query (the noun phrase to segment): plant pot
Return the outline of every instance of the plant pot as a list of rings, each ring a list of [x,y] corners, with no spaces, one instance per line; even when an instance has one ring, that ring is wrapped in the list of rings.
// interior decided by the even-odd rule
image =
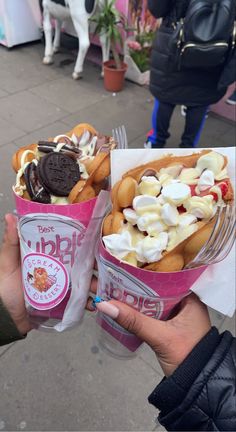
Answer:
[[[150,77],[150,70],[144,71],[146,72],[141,72],[131,56],[127,53],[124,58],[125,61],[128,67],[126,75],[126,79],[127,79],[137,84],[142,85],[149,85]]]
[[[106,90],[113,92],[118,92],[122,90],[124,85],[124,81],[125,75],[127,68],[127,64],[123,62],[121,62],[121,67],[120,69],[116,69],[114,60],[110,60],[108,61],[103,63],[104,73],[104,86]]]

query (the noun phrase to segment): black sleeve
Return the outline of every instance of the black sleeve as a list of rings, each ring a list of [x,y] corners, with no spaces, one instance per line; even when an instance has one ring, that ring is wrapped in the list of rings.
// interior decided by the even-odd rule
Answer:
[[[21,335],[12,319],[7,310],[0,299],[0,346],[8,344],[18,340],[23,339],[27,336],[25,335]]]
[[[168,15],[170,11],[173,0],[148,0],[148,8],[152,15],[156,18],[162,18]]]
[[[201,340],[175,372],[169,378],[164,378],[149,397],[149,402],[160,410],[159,419],[160,423],[168,430],[185,431],[204,431],[208,430],[213,431],[236,431],[236,421],[235,408],[236,404],[235,385],[236,345],[236,341],[228,331],[219,336],[217,329],[213,327],[203,339]]]

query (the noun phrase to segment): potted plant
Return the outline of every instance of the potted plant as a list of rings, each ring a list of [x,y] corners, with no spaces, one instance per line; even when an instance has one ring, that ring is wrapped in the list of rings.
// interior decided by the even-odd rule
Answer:
[[[153,39],[155,34],[153,30],[149,29],[138,32],[131,37],[126,40],[125,47],[125,55],[124,59],[128,66],[126,78],[138,84],[142,85],[149,84],[150,74],[150,62],[151,50]]]
[[[121,28],[125,29],[124,19],[121,13],[115,8],[115,0],[104,0],[103,5],[97,15],[91,18],[91,21],[95,23],[95,28],[94,33],[100,35],[100,37],[105,37],[106,41],[107,49],[111,48],[113,59],[107,61],[103,63],[104,79],[104,85],[107,91],[117,92],[123,89],[124,79],[127,66],[122,59],[120,55],[122,51],[123,39],[122,41]]]

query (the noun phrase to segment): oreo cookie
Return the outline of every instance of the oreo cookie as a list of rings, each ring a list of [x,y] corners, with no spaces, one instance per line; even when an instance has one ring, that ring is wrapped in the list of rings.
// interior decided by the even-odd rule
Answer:
[[[82,154],[81,150],[77,147],[71,142],[71,144],[67,143],[63,143],[65,144],[60,148],[59,152],[62,153],[66,154],[69,156],[79,158]],[[51,141],[39,141],[38,144],[38,150],[39,152],[47,154],[48,153],[55,152],[55,150],[60,143],[56,143]]]
[[[62,153],[54,152],[47,154],[43,157],[40,160],[37,167],[38,174],[40,181],[47,192],[57,196],[68,196],[72,188],[73,188],[80,178],[80,170],[79,166],[74,159]]]
[[[51,201],[50,194],[45,190],[38,177],[36,164],[34,162],[30,162],[26,167],[24,171],[24,177],[27,190],[32,201],[41,202],[39,203],[49,204]]]

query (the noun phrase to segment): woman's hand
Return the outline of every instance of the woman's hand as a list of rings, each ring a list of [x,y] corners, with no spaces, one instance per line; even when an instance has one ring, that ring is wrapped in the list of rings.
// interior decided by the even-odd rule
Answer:
[[[26,334],[31,328],[27,317],[23,293],[21,271],[20,251],[17,230],[17,219],[11,214],[7,214],[5,217],[6,226],[3,241],[0,252],[0,297],[4,305],[8,311],[16,325],[19,331],[22,335]]]
[[[184,299],[181,303],[177,314],[172,318],[166,321],[160,321],[147,316],[139,312],[125,304],[114,300],[101,302],[96,305],[98,310],[108,315],[124,328],[137,336],[151,347],[155,353],[166,376],[171,375],[174,371],[183,361],[192,350],[197,343],[207,334],[211,327],[209,316],[206,306],[198,299],[196,295],[192,294]],[[96,279],[94,277],[92,284],[91,291],[96,292]],[[91,304],[91,300],[88,301],[88,310],[93,310]]]

